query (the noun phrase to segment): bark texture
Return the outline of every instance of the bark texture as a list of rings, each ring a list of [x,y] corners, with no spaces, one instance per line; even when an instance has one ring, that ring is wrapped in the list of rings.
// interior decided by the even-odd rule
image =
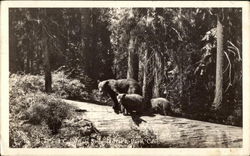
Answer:
[[[131,35],[130,36],[130,37],[128,49],[128,63],[127,78],[131,78],[137,81],[138,81],[139,64],[139,60],[138,53],[136,51],[136,44],[137,40],[135,36]]]
[[[152,73],[153,75],[151,66],[152,61],[151,57],[152,53],[150,49],[149,49],[145,51],[145,62],[144,67],[143,84],[142,90],[143,94],[143,98],[144,96],[145,101],[148,105],[145,107],[149,107],[150,100],[152,97],[153,78]]]
[[[214,99],[213,104],[214,109],[217,110],[220,108],[222,102],[223,96],[223,51],[224,53],[223,44],[223,26],[221,22],[219,16],[217,19],[217,48],[216,65],[216,82],[215,95]]]
[[[50,61],[49,56],[50,58],[50,53],[48,47],[49,44],[48,35],[46,28],[45,19],[44,22],[42,26],[42,41],[43,45],[44,59],[44,64],[45,80],[45,92],[49,93],[52,92],[52,86],[51,88],[52,81],[51,70]],[[43,13],[43,17],[46,18],[46,11],[44,8]]]

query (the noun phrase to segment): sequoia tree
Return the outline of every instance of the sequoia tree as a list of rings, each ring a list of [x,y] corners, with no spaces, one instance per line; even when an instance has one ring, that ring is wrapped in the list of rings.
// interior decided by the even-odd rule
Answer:
[[[135,36],[134,37],[131,31],[130,36],[128,51],[128,65],[127,78],[131,78],[137,81],[138,79],[139,62],[138,53],[136,51],[136,45],[137,40]]]
[[[213,104],[214,109],[217,110],[220,108],[222,102],[223,96],[223,52],[224,54],[223,45],[224,43],[223,38],[223,27],[221,19],[218,14],[217,17],[217,34],[216,32],[217,40],[217,48],[216,65],[216,78],[215,91],[215,95],[214,99]]]
[[[42,24],[42,44],[44,55],[44,65],[45,81],[45,90],[48,94],[49,93],[52,91],[51,83],[52,85],[52,79],[51,72],[50,61],[49,57],[50,55],[48,47],[49,43],[48,35],[48,31],[46,25],[46,9],[42,9],[41,11],[43,16],[43,20],[41,24]]]

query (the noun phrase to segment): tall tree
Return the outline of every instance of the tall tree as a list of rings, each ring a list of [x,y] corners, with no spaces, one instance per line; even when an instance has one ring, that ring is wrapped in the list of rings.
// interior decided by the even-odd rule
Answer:
[[[224,50],[223,45],[224,47],[224,42],[223,29],[222,20],[218,14],[217,16],[217,30],[216,34],[217,38],[217,48],[216,65],[216,78],[215,91],[215,95],[214,99],[213,104],[214,109],[217,110],[220,108],[222,102],[223,96],[223,56]]]
[[[15,72],[18,71],[18,64],[17,55],[17,51],[16,48],[17,50],[16,42],[17,44],[15,33],[15,27],[17,19],[16,18],[16,14],[17,10],[13,9],[9,9],[9,56],[10,54],[9,60],[10,70],[11,72]]]
[[[156,8],[155,12],[154,21],[155,28],[154,33],[155,37],[153,38],[157,41],[154,42],[158,44],[154,54],[155,55],[154,58],[154,82],[153,93],[153,97],[160,97],[160,87],[162,84],[164,75],[164,66],[163,53],[165,48],[164,47],[164,34],[161,32],[164,32],[164,29],[161,22],[160,17],[162,20],[163,13],[163,9],[161,8]]]
[[[144,63],[143,80],[143,85],[142,89],[143,95],[144,98],[146,103],[149,104],[149,102],[152,97],[153,78],[153,54],[152,50],[153,50],[151,41],[153,34],[150,27],[151,27],[152,21],[150,16],[150,10],[147,10],[146,16],[146,20],[145,26],[146,28],[144,32],[145,32],[145,43],[144,41],[145,46]],[[147,106],[150,107],[150,105]]]
[[[130,37],[128,49],[128,63],[127,78],[131,78],[137,81],[138,81],[139,62],[139,59],[136,47],[137,41],[136,37],[131,33],[133,32],[130,32]]]
[[[143,75],[143,83],[142,90],[143,96],[145,100],[146,103],[149,104],[149,102],[152,97],[153,78],[152,73],[153,75],[152,66],[151,68],[152,62],[152,53],[151,49],[147,48],[145,52],[144,68]]]
[[[83,17],[85,21],[83,24],[84,28],[83,29],[82,37],[85,39],[83,41],[85,45],[84,48],[85,66],[85,70],[87,75],[93,80],[97,80],[97,74],[99,70],[97,67],[98,67],[97,55],[98,53],[97,49],[98,33],[98,19],[100,15],[100,13],[98,9],[94,8],[89,8],[91,9],[84,9],[83,12],[84,13]]]
[[[162,83],[163,79],[163,75],[164,77],[163,72],[164,74],[163,67],[164,67],[163,62],[163,58],[158,51],[157,53],[156,51],[154,61],[155,61],[154,72],[154,82],[153,93],[153,97],[159,97],[161,96],[160,91],[160,87]]]
[[[138,30],[136,29],[138,26],[136,21],[136,17],[137,9],[132,9],[130,10],[129,23],[127,29],[128,34],[129,38],[128,51],[128,63],[127,78],[131,78],[137,80],[138,80],[139,63],[139,59],[137,50],[138,50],[136,46],[137,46],[137,38],[136,34]]]
[[[47,26],[46,22],[47,24],[46,16],[47,18],[46,11],[47,11],[46,9],[42,9],[41,11],[43,19],[41,25],[42,23],[42,44],[44,55],[44,64],[45,80],[45,92],[50,93],[52,90],[52,86],[51,88],[52,82],[51,70],[50,61],[50,54],[48,46],[49,45],[48,34]]]

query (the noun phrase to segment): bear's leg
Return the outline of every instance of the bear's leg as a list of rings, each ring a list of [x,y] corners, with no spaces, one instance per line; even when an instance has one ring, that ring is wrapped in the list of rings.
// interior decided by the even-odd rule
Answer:
[[[124,115],[129,115],[128,111],[127,110],[126,108],[124,113],[126,114]]]
[[[136,111],[136,114],[139,115],[143,115],[143,113],[145,113],[143,109],[141,110]]]
[[[169,104],[165,104],[163,108],[164,114],[166,116],[171,114],[170,107],[170,105]]]
[[[126,112],[126,111],[125,107],[121,104],[121,114],[122,112],[124,116]]]
[[[119,113],[121,110],[119,102],[117,101],[116,94],[114,93],[109,93],[111,98],[113,101],[114,102],[113,105],[114,112],[117,114],[119,114]]]
[[[168,115],[167,111],[164,107],[163,109],[163,115],[166,116]]]
[[[126,108],[124,108],[123,113],[123,115],[129,115],[129,114]]]

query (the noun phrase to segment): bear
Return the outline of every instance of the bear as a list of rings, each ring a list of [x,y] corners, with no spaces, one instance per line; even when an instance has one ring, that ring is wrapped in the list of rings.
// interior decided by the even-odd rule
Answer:
[[[123,112],[125,116],[126,115],[135,113],[138,114],[142,114],[144,112],[145,106],[144,98],[141,95],[137,94],[118,94],[117,97],[119,104],[121,104],[121,105],[124,110]]]
[[[158,113],[162,115],[170,115],[171,111],[170,103],[167,99],[159,97],[160,98],[154,98],[150,100],[151,107],[152,113]]]
[[[117,99],[117,95],[121,93],[136,94],[142,95],[140,94],[142,94],[140,85],[139,84],[136,80],[132,79],[119,79],[117,80],[113,79],[110,79],[106,80],[99,82],[98,87],[100,93],[106,93],[110,96],[113,101],[113,108],[115,112],[115,113],[119,114],[120,111],[121,113],[121,107],[118,102]]]

